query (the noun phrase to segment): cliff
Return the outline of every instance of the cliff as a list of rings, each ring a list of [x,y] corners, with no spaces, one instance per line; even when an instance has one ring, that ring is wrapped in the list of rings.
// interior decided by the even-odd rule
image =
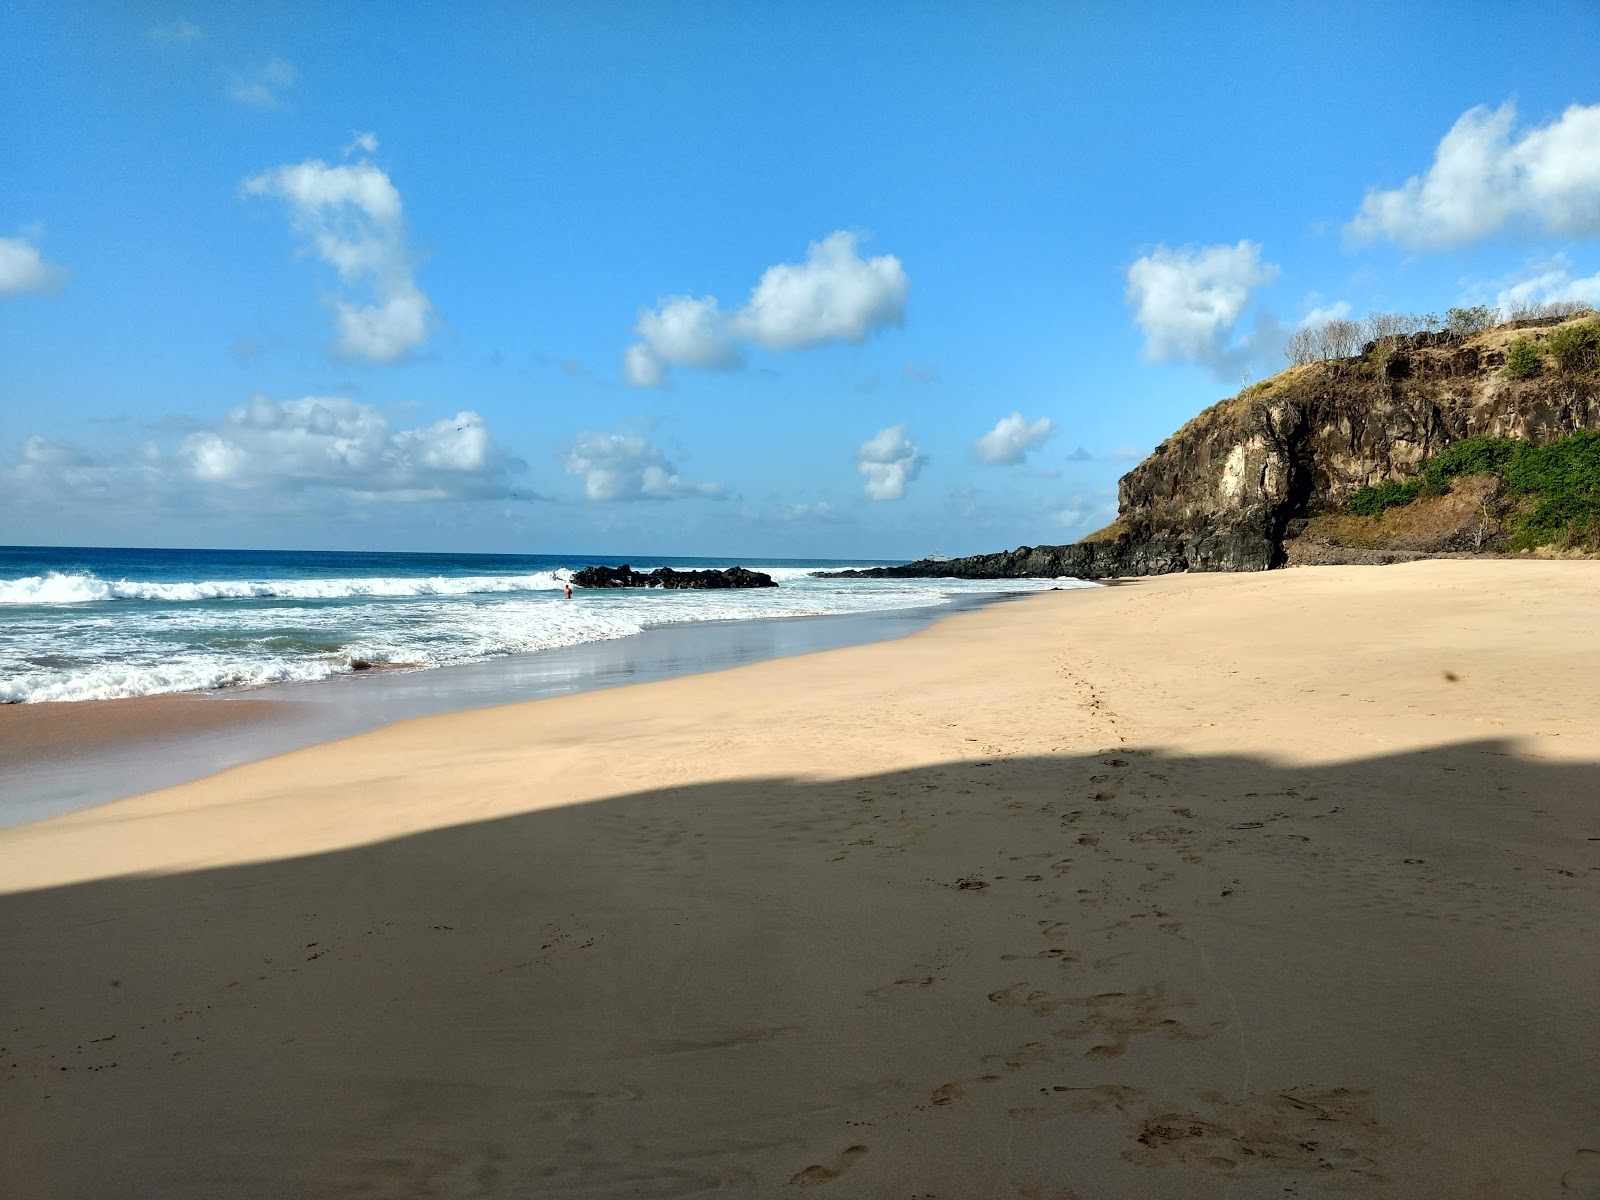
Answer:
[[[1517,437],[1541,444],[1578,430],[1600,429],[1600,375],[1593,370],[1563,371],[1550,359],[1529,378],[1510,378],[1504,370],[1508,346],[1522,338],[1542,347],[1557,330],[1595,319],[1587,316],[1512,322],[1465,337],[1438,331],[1385,338],[1367,345],[1360,356],[1295,366],[1203,411],[1166,440],[1119,482],[1119,514],[1113,524],[1073,545],[1032,547],[941,562],[930,561],[842,574],[894,576],[1025,577],[1069,575],[1087,579],[1187,571],[1265,570],[1289,562],[1295,536],[1317,518],[1335,516],[1359,488],[1406,478],[1422,460],[1469,436]]]

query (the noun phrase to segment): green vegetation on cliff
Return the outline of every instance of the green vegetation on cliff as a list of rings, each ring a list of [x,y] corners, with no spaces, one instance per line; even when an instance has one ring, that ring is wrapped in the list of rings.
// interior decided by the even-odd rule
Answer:
[[[1509,535],[1505,548],[1516,550],[1550,546],[1565,548],[1600,546],[1600,432],[1580,431],[1540,446],[1517,438],[1472,437],[1461,440],[1419,464],[1412,479],[1360,488],[1349,500],[1345,510],[1352,515],[1377,517],[1390,508],[1408,505],[1419,497],[1449,493],[1453,478],[1490,475],[1499,479],[1513,504],[1505,519]]]

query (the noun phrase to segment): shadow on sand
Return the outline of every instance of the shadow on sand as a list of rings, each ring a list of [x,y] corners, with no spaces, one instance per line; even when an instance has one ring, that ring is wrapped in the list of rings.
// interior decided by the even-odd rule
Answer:
[[[655,791],[422,833],[334,854],[0,896],[0,1195],[33,1197],[629,1197],[825,1195],[891,1197],[1600,1196],[1600,938],[1600,767],[1543,762],[1488,741],[1322,767],[1122,749],[1089,756],[983,759],[837,781],[758,779]]]

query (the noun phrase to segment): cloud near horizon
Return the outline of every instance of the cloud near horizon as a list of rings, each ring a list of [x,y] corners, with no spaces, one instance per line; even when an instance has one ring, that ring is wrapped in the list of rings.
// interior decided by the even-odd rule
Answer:
[[[1019,411],[999,420],[994,428],[975,441],[974,450],[981,461],[990,465],[1016,465],[1022,463],[1029,452],[1045,442],[1057,431],[1051,419],[1042,417],[1030,424]]]
[[[188,434],[177,450],[176,461],[197,481],[234,487],[267,487],[280,490],[304,487],[333,487],[364,499],[398,502],[499,497],[508,494],[507,476],[525,470],[525,464],[498,448],[479,414],[468,410],[424,426],[395,430],[378,408],[336,395],[277,402],[259,395],[232,410],[217,426]]]
[[[1413,250],[1438,251],[1487,237],[1506,229],[1585,239],[1600,237],[1600,105],[1571,105],[1553,122],[1517,131],[1515,103],[1508,101],[1495,110],[1482,105],[1466,111],[1440,140],[1429,171],[1392,190],[1370,189],[1345,232],[1356,241],[1387,239]]]
[[[1557,254],[1550,259],[1533,265],[1531,274],[1498,284],[1495,304],[1502,314],[1509,315],[1512,311],[1530,305],[1555,301],[1575,300],[1600,310],[1600,273],[1585,277],[1574,277],[1568,260],[1564,254]]]
[[[659,448],[639,434],[580,432],[566,459],[566,473],[583,478],[586,499],[595,502],[685,499],[690,498],[724,499],[728,490],[721,484],[684,482]]]
[[[1282,271],[1278,265],[1261,261],[1261,245],[1243,239],[1235,245],[1222,244],[1173,250],[1161,244],[1129,266],[1125,298],[1145,338],[1144,357],[1150,362],[1195,364],[1209,368],[1220,378],[1228,378],[1246,364],[1271,356],[1281,344],[1283,332],[1269,313],[1259,313],[1251,331],[1240,338],[1237,331],[1257,289],[1275,281]]]
[[[71,498],[111,503],[203,503],[207,497],[241,494],[285,498],[304,493],[333,494],[361,504],[535,498],[512,490],[511,482],[527,465],[498,446],[479,414],[467,410],[429,424],[395,429],[380,409],[342,396],[310,396],[279,402],[257,394],[216,422],[176,417],[165,424],[185,433],[174,449],[165,452],[151,439],[129,449],[97,454],[64,442],[35,437],[23,441],[17,461],[0,466],[0,491],[31,507],[58,505]]]
[[[57,265],[47,262],[28,236],[12,238],[0,237],[0,298],[26,294],[55,296],[59,294],[68,276],[67,270]]]
[[[429,335],[434,307],[413,279],[411,252],[406,244],[402,199],[387,173],[366,161],[331,166],[316,158],[299,163],[277,167],[247,178],[240,186],[242,196],[278,196],[289,205],[291,226],[316,255],[335,269],[343,288],[370,296],[370,304],[339,297],[334,304],[340,352],[373,362],[393,362],[424,343]]]
[[[895,501],[904,497],[907,484],[917,476],[926,461],[920,450],[908,437],[908,424],[903,423],[881,430],[857,449],[858,472],[864,477],[864,490],[871,499],[879,501]]]
[[[666,383],[671,365],[711,369],[733,369],[744,365],[737,347],[744,343],[779,352],[810,348],[832,342],[859,344],[877,330],[901,324],[910,283],[899,259],[891,255],[862,259],[857,252],[858,232],[839,230],[810,245],[805,263],[781,263],[765,269],[743,307],[732,313],[723,312],[715,296],[668,295],[641,313],[634,330],[642,340],[626,349],[622,371],[627,382],[636,387],[660,387]]]

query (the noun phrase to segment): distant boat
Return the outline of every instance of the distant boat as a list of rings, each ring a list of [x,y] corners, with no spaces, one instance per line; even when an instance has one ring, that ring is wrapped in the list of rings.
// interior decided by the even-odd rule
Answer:
[[[941,553],[935,553],[927,556],[923,561],[941,563],[950,561],[949,556]]]

